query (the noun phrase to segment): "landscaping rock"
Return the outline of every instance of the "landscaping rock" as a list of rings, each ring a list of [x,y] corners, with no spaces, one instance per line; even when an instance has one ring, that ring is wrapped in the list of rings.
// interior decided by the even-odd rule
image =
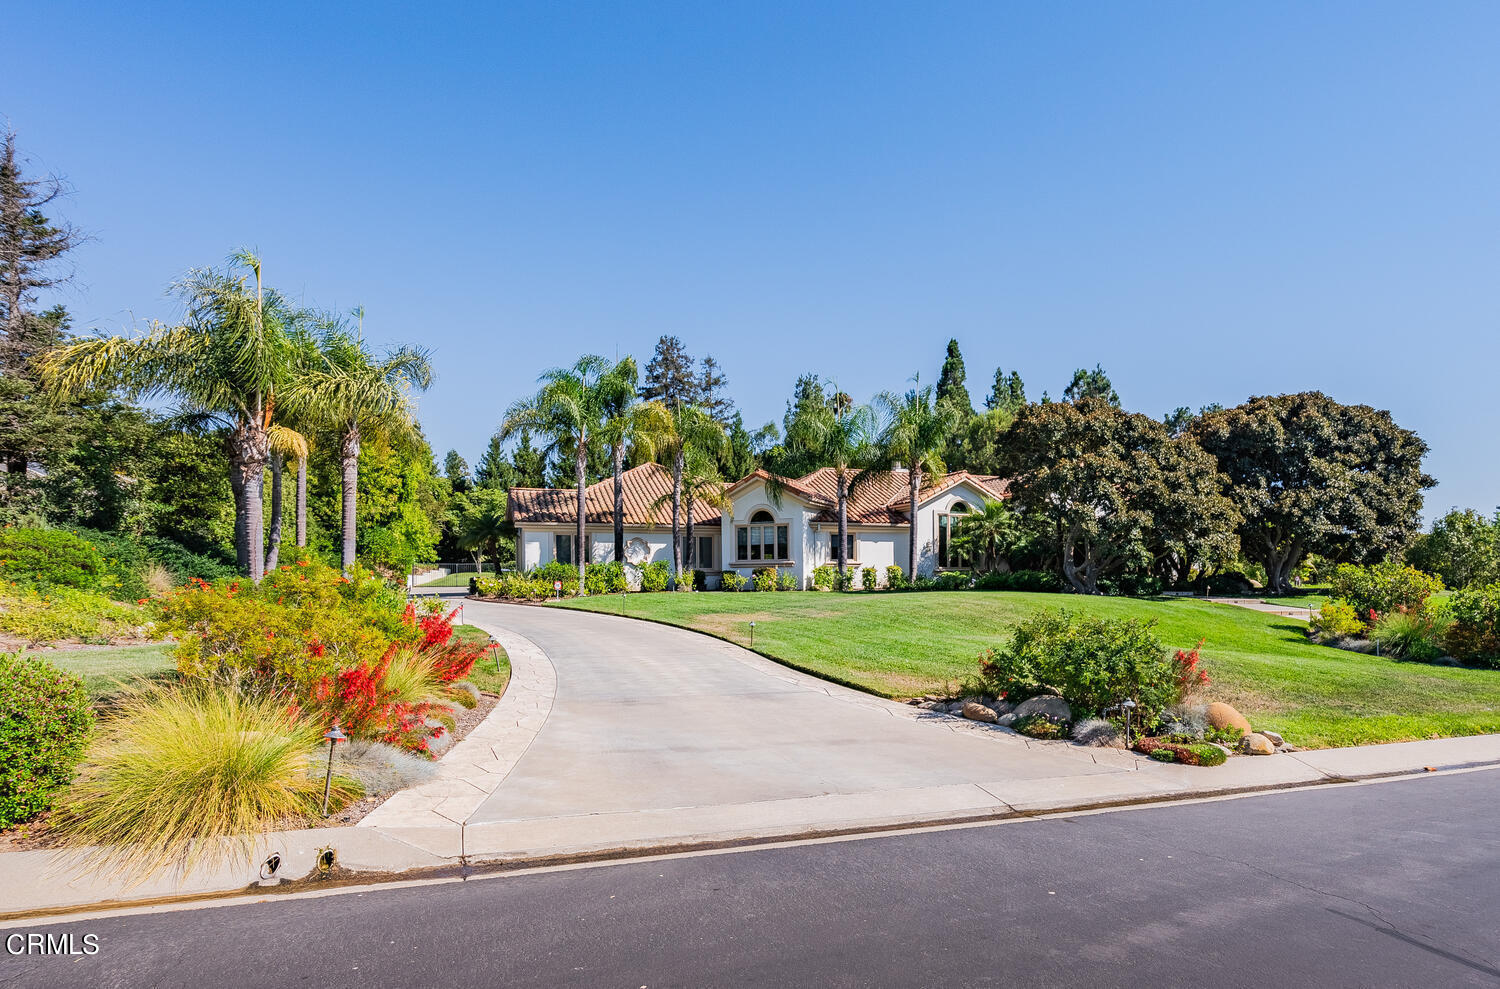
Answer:
[[[1015,709],[1015,705],[1004,701],[996,701],[985,705],[992,709],[998,716],[1003,716],[1010,713]]]
[[[945,713],[947,712],[947,705],[941,702],[928,700],[924,700],[916,704],[920,709]]]
[[[963,717],[972,720],[989,723],[995,723],[999,720],[996,712],[985,705],[975,702],[965,703],[962,709]]]
[[[1013,711],[1016,720],[1038,714],[1067,723],[1073,721],[1071,707],[1060,696],[1048,695],[1032,698],[1018,705]]]
[[[1261,730],[1257,733],[1268,739],[1275,747],[1281,747],[1284,743],[1284,738],[1276,732],[1267,730]]]
[[[965,702],[961,701],[955,701],[946,704],[945,707],[946,712],[950,714],[961,714]]]
[[[1251,733],[1243,737],[1240,742],[1240,750],[1246,754],[1255,755],[1270,755],[1275,753],[1276,749],[1272,742],[1263,734]]]
[[[1229,704],[1221,702],[1215,702],[1207,705],[1205,716],[1210,726],[1217,729],[1223,729],[1231,727],[1238,728],[1244,736],[1251,734],[1252,730],[1249,721]]]
[[[1018,715],[1013,711],[999,716],[996,723],[1002,726],[1009,727],[1018,719]]]

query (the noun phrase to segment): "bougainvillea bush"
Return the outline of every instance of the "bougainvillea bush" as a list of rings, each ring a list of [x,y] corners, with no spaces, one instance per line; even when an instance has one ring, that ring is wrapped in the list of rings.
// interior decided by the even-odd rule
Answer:
[[[281,697],[291,711],[326,725],[337,721],[351,737],[375,739],[425,753],[452,708],[450,685],[468,675],[484,649],[453,640],[453,614],[440,610],[421,613],[371,573],[356,568],[348,574],[306,559],[269,573],[259,586],[241,580],[193,581],[163,600],[158,630],[176,637],[178,669],[187,678],[233,684],[250,695]]]

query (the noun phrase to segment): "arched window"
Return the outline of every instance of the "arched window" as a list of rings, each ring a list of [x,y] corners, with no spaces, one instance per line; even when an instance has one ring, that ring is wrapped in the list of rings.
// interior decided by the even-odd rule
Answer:
[[[789,526],[785,524],[775,524],[775,518],[769,511],[762,509],[752,513],[748,524],[736,527],[736,562],[790,562]]]
[[[938,536],[938,568],[943,569],[965,569],[971,567],[973,562],[951,544],[960,520],[971,511],[965,502],[956,501],[949,507],[948,512],[937,516]]]

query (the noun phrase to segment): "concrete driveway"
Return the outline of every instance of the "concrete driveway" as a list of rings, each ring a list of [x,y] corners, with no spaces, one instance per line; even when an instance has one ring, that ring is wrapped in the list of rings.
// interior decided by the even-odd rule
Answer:
[[[1135,755],[1033,743],[1007,732],[873,697],[792,671],[739,647],[696,633],[651,623],[578,611],[467,601],[464,618],[502,637],[520,635],[537,647],[554,672],[553,696],[541,727],[495,789],[465,819],[471,847],[556,844],[571,827],[586,830],[604,844],[710,837],[719,834],[814,829],[1007,811],[1010,792],[1036,793],[1035,784],[1098,774],[1135,775]]]

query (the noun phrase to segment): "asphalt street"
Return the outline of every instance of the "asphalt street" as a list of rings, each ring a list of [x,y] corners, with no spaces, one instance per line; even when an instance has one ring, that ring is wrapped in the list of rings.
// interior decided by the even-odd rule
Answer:
[[[0,955],[0,986],[376,987],[977,986],[1285,987],[1500,985],[1500,771],[1483,771],[1357,786],[1286,791],[1249,798],[487,879],[439,885],[5,929],[5,933],[95,936],[96,955]]]

